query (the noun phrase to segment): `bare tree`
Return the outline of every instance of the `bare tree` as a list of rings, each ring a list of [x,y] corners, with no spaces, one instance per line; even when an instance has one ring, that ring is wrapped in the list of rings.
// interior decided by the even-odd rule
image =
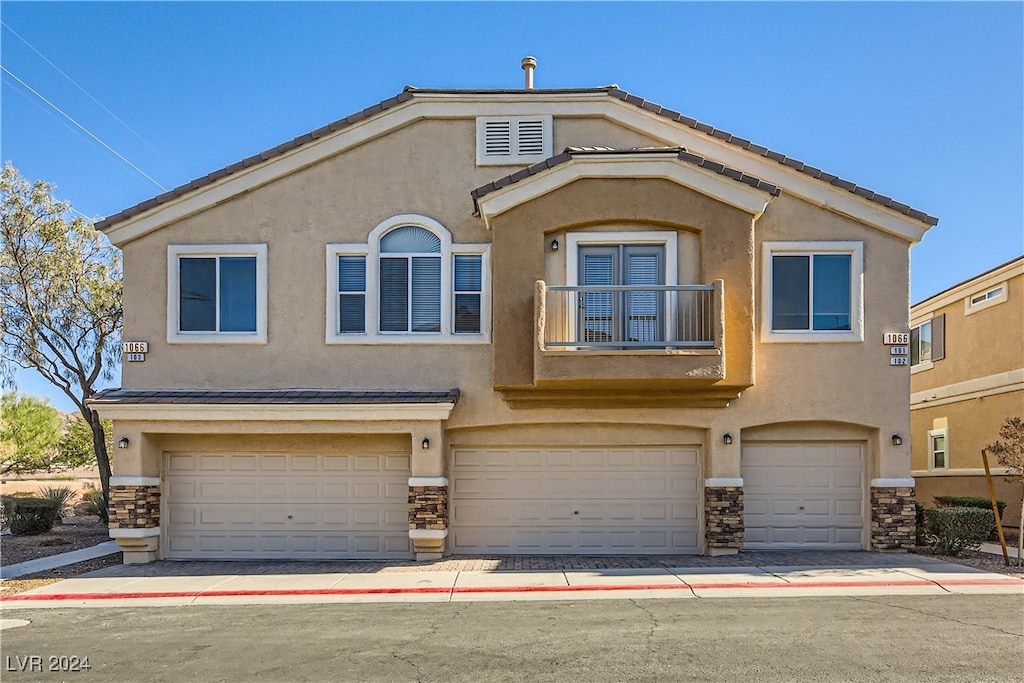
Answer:
[[[116,363],[122,319],[122,279],[120,253],[83,218],[71,218],[70,203],[55,200],[52,186],[44,181],[27,182],[10,163],[6,163],[0,178],[0,378],[5,386],[13,386],[15,368],[34,369],[72,400],[90,427],[105,498],[109,496],[110,463],[103,426],[98,414],[85,402],[96,393],[96,382],[112,378]]]
[[[1019,417],[1010,417],[1005,420],[999,431],[1000,440],[986,446],[984,450],[995,456],[1000,465],[1006,468],[1008,472],[1007,481],[1018,483],[1021,487],[1021,518],[1018,530],[1018,544],[1017,563],[1019,567],[1024,561],[1024,516],[1024,421]]]

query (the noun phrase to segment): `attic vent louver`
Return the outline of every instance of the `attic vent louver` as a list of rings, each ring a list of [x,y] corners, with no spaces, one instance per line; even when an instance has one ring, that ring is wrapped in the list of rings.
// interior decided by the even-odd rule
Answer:
[[[526,117],[481,117],[477,119],[477,165],[512,165],[536,163],[552,155],[552,116],[528,116]]]

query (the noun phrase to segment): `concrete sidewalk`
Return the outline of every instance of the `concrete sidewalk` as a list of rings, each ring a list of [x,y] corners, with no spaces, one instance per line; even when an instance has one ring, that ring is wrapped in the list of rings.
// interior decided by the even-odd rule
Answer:
[[[4,608],[310,603],[514,600],[569,600],[610,598],[688,598],[859,595],[936,595],[956,593],[1002,593],[1024,595],[1024,579],[986,572],[917,555],[869,553],[754,553],[722,558],[644,558],[454,558],[426,565],[388,562],[166,562],[112,567],[1,599]],[[500,569],[504,560],[514,566],[536,568]],[[777,559],[788,559],[790,564],[770,564]],[[481,568],[489,562],[499,568]],[[649,566],[610,566],[620,564]]]
[[[112,540],[90,547],[6,566],[0,566],[0,579],[10,579],[50,570],[114,554],[120,552],[117,542]]]

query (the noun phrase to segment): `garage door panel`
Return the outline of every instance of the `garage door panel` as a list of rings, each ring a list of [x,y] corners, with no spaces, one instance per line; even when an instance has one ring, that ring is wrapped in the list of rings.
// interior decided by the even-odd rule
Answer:
[[[407,558],[411,551],[408,535],[408,475],[408,456],[331,456],[315,454],[171,454],[167,457],[165,506],[167,556],[171,558],[339,558]]]
[[[564,553],[697,552],[698,474],[696,449],[662,448],[584,448],[576,449],[557,448],[495,449],[456,449],[452,456],[451,545],[457,553]],[[530,467],[510,467],[506,463],[526,464]]]
[[[284,455],[263,455],[259,457],[259,469],[265,472],[283,472],[288,470],[288,457]]]
[[[864,458],[862,445],[826,443],[804,444],[778,443],[774,444],[745,444],[742,452],[741,469],[744,482],[744,499],[745,547],[749,549],[792,548],[860,549],[862,541],[864,494]]]

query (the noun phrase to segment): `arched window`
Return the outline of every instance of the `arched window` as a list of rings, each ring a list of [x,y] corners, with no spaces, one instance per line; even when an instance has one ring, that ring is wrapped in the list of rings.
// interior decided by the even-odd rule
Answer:
[[[486,259],[488,244],[466,245],[452,244],[450,234],[440,223],[423,216],[403,215],[388,219],[372,230],[366,245],[338,244],[328,245],[328,343],[396,343],[485,342],[489,333]]]
[[[406,332],[437,333],[441,332],[441,239],[421,226],[401,226],[385,234],[380,240],[379,283],[379,320],[381,332]]]

